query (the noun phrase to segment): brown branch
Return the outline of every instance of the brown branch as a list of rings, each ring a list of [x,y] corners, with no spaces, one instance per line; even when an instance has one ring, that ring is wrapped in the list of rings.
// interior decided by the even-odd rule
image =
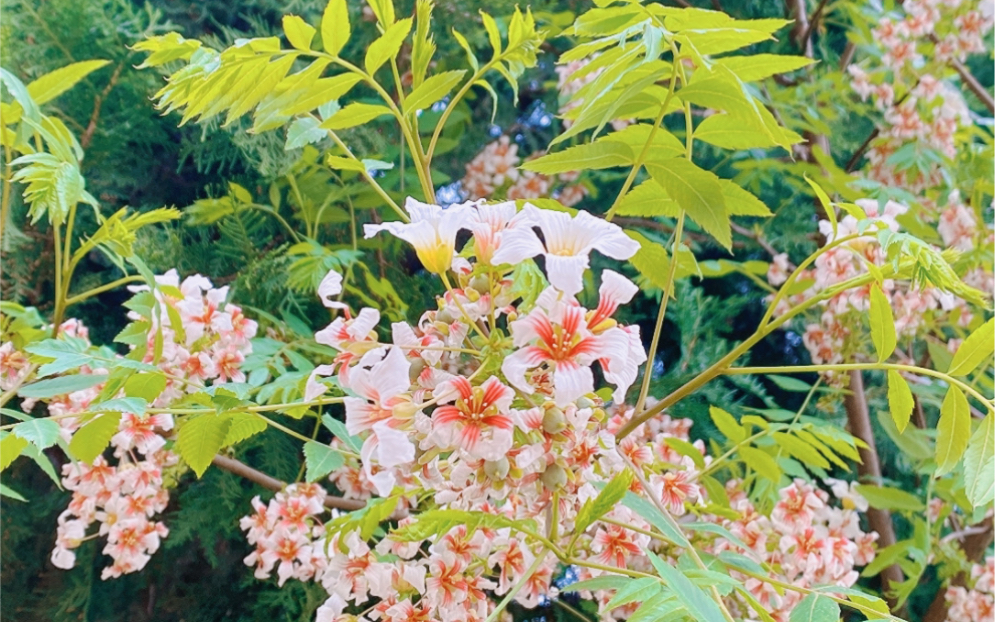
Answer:
[[[217,454],[212,461],[215,466],[256,483],[269,490],[278,492],[286,488],[288,484],[253,468],[235,459]],[[351,511],[361,509],[367,504],[363,501],[326,495],[324,502],[325,508],[338,509]]]
[[[856,44],[849,40],[840,59],[839,68],[841,72],[845,72],[852,60],[856,50]]]
[[[803,51],[804,56],[811,58],[814,56],[813,47],[810,40],[806,38],[809,28],[809,20],[807,15],[806,0],[786,0],[786,8],[789,18],[794,19],[795,23],[790,34],[797,47]]]
[[[124,63],[118,64],[108,83],[101,93],[96,96],[94,100],[94,108],[87,127],[81,137],[80,144],[81,148],[85,151],[88,147],[96,130],[99,117],[103,102],[117,83],[124,66]]]
[[[732,221],[730,224],[733,231],[743,236],[753,240],[773,257],[779,254],[777,250],[758,233],[756,233]]]
[[[868,446],[859,450],[861,462],[858,466],[859,475],[877,485],[881,485],[881,469],[878,456],[861,372],[857,370],[850,372],[850,390],[845,397],[844,401],[851,434],[863,441]],[[895,544],[896,540],[892,520],[889,511],[872,508],[867,511],[868,522],[871,529],[879,534],[878,547],[883,548]],[[882,581],[882,591],[887,594],[892,585],[896,586],[904,580],[904,574],[896,563],[882,570],[880,574]],[[889,605],[894,609],[895,601],[889,597]]]
[[[955,59],[950,62],[952,67],[959,75],[961,79],[971,92],[973,92],[986,107],[990,113],[995,113],[995,100],[992,95],[970,72],[964,64]]]
[[[975,563],[981,560],[992,542],[995,524],[990,514],[980,525],[981,529],[971,531],[961,542],[961,548],[968,562]],[[945,596],[946,588],[941,586],[923,618],[923,622],[942,622],[947,619],[947,608]],[[961,572],[950,580],[950,586],[964,586],[966,582],[966,573]]]
[[[829,0],[820,0],[820,1],[812,15],[807,28],[802,36],[802,40],[807,42],[807,45],[811,45],[811,36],[815,30],[826,6]]]

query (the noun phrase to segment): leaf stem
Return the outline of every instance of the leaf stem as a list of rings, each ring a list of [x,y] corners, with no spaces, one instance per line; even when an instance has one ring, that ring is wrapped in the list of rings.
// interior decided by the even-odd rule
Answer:
[[[66,307],[73,305],[100,294],[117,288],[128,283],[137,282],[143,282],[144,278],[139,275],[130,275],[115,280],[106,284],[92,288],[74,296],[68,298],[65,303]]]

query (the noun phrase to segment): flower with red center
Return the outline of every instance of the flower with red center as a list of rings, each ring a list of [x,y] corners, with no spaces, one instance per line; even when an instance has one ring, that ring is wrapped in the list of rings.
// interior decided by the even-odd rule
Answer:
[[[158,414],[145,417],[141,417],[132,413],[123,413],[120,420],[118,433],[112,438],[112,442],[115,446],[125,450],[133,448],[144,454],[152,453],[165,445],[165,440],[160,434],[156,432],[156,428],[166,431],[172,429],[173,425],[172,415],[167,414]]]
[[[440,402],[455,401],[450,405],[438,406],[432,416],[434,429],[445,447],[459,447],[472,456],[486,460],[498,460],[511,449],[513,422],[509,410],[514,394],[513,390],[492,376],[480,386],[474,388],[466,378],[459,376],[440,384],[435,393],[446,396]]]
[[[614,524],[600,524],[592,543],[592,549],[597,553],[593,558],[596,562],[621,568],[626,568],[626,562],[630,557],[642,555],[645,536],[641,538],[637,533]]]
[[[439,556],[433,556],[429,564],[429,575],[426,581],[427,595],[436,607],[448,607],[465,599],[467,594],[467,583],[463,575],[464,565],[461,560],[453,556],[444,554]]]
[[[771,514],[771,521],[776,528],[787,534],[797,533],[811,525],[815,514],[815,510],[823,508],[824,504],[814,492],[813,488],[801,480],[796,479],[794,483],[780,490],[781,499],[775,506]]]
[[[650,485],[654,490],[654,494],[658,494],[661,501],[672,514],[680,516],[686,512],[685,502],[692,502],[698,499],[699,495],[698,486],[691,481],[692,472],[688,470],[671,470],[659,475],[654,475],[650,480]]]

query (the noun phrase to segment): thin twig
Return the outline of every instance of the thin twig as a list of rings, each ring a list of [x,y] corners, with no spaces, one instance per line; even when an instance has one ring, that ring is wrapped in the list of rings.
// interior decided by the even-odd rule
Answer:
[[[85,151],[89,146],[97,127],[98,120],[101,112],[102,104],[116,85],[125,64],[121,63],[116,66],[116,68],[105,88],[94,98],[94,108],[86,128],[80,139],[80,146]]]

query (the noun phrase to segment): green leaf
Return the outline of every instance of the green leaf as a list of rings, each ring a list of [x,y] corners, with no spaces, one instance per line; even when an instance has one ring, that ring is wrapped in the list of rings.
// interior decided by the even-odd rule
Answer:
[[[167,384],[167,380],[164,374],[157,372],[144,372],[131,375],[125,383],[124,388],[125,396],[144,399],[148,403],[154,402],[165,389]]]
[[[792,457],[804,464],[810,464],[815,467],[823,469],[830,469],[831,467],[828,461],[822,457],[823,456],[809,444],[797,437],[787,433],[781,432],[774,432],[772,435],[773,440],[786,452]]]
[[[963,376],[971,373],[983,362],[992,358],[993,348],[993,342],[995,342],[995,318],[992,318],[968,336],[960,346],[954,356],[947,373],[953,376]]]
[[[622,504],[635,512],[661,532],[663,536],[678,546],[689,549],[690,544],[687,538],[680,529],[674,526],[673,522],[666,517],[655,505],[646,499],[631,492],[626,492]]]
[[[572,583],[563,587],[561,591],[573,592],[577,592],[585,590],[595,591],[604,590],[618,590],[634,581],[634,578],[617,575],[606,575]]]
[[[812,389],[811,385],[794,377],[772,374],[765,376],[784,391],[806,393]]]
[[[831,224],[834,237],[837,235],[838,225],[834,204],[820,185],[807,177],[807,174],[804,179],[810,186],[818,200],[822,205],[824,211]]]
[[[146,411],[148,404],[143,398],[125,397],[127,398],[116,398],[91,404],[90,409],[95,412],[112,412],[131,413],[139,416],[143,415]]]
[[[937,476],[945,474],[952,470],[963,455],[969,441],[971,416],[970,409],[967,399],[963,392],[956,386],[950,386],[941,407],[937,430],[936,448]]]
[[[0,483],[0,496],[8,497],[17,501],[26,502],[27,500],[24,496],[18,493],[4,484]]]
[[[27,91],[35,103],[40,106],[54,99],[74,86],[89,74],[109,64],[109,60],[90,60],[70,64],[43,75],[27,85]]]
[[[897,510],[913,512],[920,512],[926,508],[919,498],[909,493],[895,488],[861,484],[857,484],[855,488],[856,492],[865,498],[871,507],[883,510]]]
[[[59,437],[60,427],[56,421],[49,419],[38,418],[25,421],[16,425],[12,428],[12,432],[19,437],[32,443],[40,449],[45,449],[53,445]]]
[[[358,437],[351,435],[346,428],[345,424],[325,413],[322,417],[322,423],[332,434],[340,440],[351,450],[358,454],[361,452],[362,444],[362,440]]]
[[[259,417],[251,413],[245,412],[230,412],[225,415],[230,419],[230,424],[226,434],[223,446],[232,446],[266,430],[268,424]]]
[[[7,434],[0,442],[0,471],[5,470],[22,452],[30,443],[26,440],[13,434]]]
[[[21,387],[18,391],[18,395],[25,398],[33,398],[40,399],[63,395],[92,387],[103,382],[107,379],[107,374],[74,374],[40,381]]]
[[[632,163],[634,159],[632,149],[623,143],[615,142],[596,142],[578,145],[558,152],[547,154],[539,158],[525,162],[518,168],[547,175],[568,172],[609,168],[628,165]]]
[[[651,551],[645,551],[653,565],[663,580],[684,606],[692,619],[701,622],[724,622],[725,618],[718,604],[700,588],[675,568],[664,562],[661,558]]]
[[[789,618],[789,622],[838,622],[840,618],[840,607],[835,601],[826,596],[815,594],[809,594],[792,609]]]
[[[316,119],[312,117],[302,117],[294,120],[287,130],[287,138],[284,149],[287,151],[294,149],[301,148],[306,145],[319,142],[327,136],[326,130],[320,127],[320,122]]]
[[[711,173],[703,170],[684,158],[672,158],[672,159],[647,163],[646,168],[654,180],[664,188],[668,196],[675,200],[680,207],[685,210],[690,217],[727,249],[731,249],[732,244],[730,222],[725,207],[724,197],[717,178]]]
[[[746,434],[745,430],[735,419],[731,414],[720,408],[715,406],[710,406],[709,409],[710,418],[718,430],[729,440],[734,443],[738,443],[746,438]]]
[[[364,62],[367,73],[373,75],[383,64],[396,57],[412,26],[412,18],[405,18],[394,23],[387,28],[382,36],[369,45]]]
[[[337,57],[350,38],[350,26],[347,0],[330,0],[324,10],[321,25],[322,44],[326,52],[333,56]]]
[[[965,493],[974,507],[978,508],[990,504],[995,496],[995,415],[989,413],[985,418],[971,437],[964,458],[965,465],[964,469]]]
[[[341,109],[320,125],[321,129],[338,130],[345,129],[364,124],[369,121],[384,115],[392,114],[390,109],[385,106],[361,103],[352,103]]]
[[[309,51],[316,29],[307,23],[300,17],[296,15],[285,15],[282,19],[283,28],[288,40],[293,47],[299,50],[305,51]]]
[[[900,434],[906,429],[914,407],[914,399],[908,384],[902,376],[896,370],[889,370],[887,375],[888,379],[888,391],[887,396],[892,418]]]
[[[594,522],[613,508],[622,500],[632,483],[633,477],[632,473],[629,469],[625,469],[616,475],[599,493],[593,500],[588,500],[579,511],[575,523],[575,533],[583,533]]]
[[[631,124],[621,130],[599,137],[596,142],[618,142],[628,145],[634,154],[640,153],[650,141],[652,134],[652,142],[646,156],[646,160],[651,162],[658,160],[681,156],[685,155],[685,145],[674,135],[662,127],[653,132],[653,126],[645,123]]]
[[[113,435],[117,433],[121,414],[117,412],[109,412],[96,417],[75,432],[69,444],[69,452],[80,461],[91,464],[108,446]]]
[[[609,611],[618,607],[624,606],[633,602],[644,602],[652,598],[664,590],[659,580],[653,577],[645,577],[633,580],[617,590],[610,601],[605,605],[604,610]]]
[[[368,3],[377,19],[378,23],[385,28],[394,24],[395,18],[395,12],[393,4],[393,0],[369,0]]]
[[[431,107],[436,102],[447,96],[462,79],[466,72],[465,70],[458,70],[445,72],[428,78],[405,98],[403,110],[406,114]]]
[[[176,446],[181,456],[200,478],[211,463],[218,451],[223,445],[232,420],[226,416],[210,414],[188,419],[179,429]]]
[[[879,285],[875,284],[871,287],[870,298],[869,320],[872,340],[880,363],[887,360],[893,353],[897,344],[897,338],[893,313],[890,301]]]
[[[718,180],[725,203],[726,213],[730,216],[745,216],[768,217],[773,215],[764,203],[751,193],[732,181],[720,179]]]
[[[313,482],[327,475],[333,471],[343,466],[344,460],[340,452],[327,445],[313,441],[310,441],[305,444],[303,449],[305,457],[306,469],[306,481]]]
[[[755,54],[751,55],[733,56],[715,60],[716,65],[722,66],[728,69],[744,82],[759,81],[776,74],[794,71],[812,64],[817,61],[806,57],[769,54]]]
[[[776,485],[780,482],[782,471],[772,456],[763,450],[748,446],[739,448],[739,456],[749,467],[759,475],[769,480]]]
[[[335,101],[349,92],[362,78],[358,74],[350,73],[345,73],[335,76],[316,80],[305,89],[295,92],[295,97],[289,101],[282,102],[279,108],[279,114],[288,117],[313,111],[324,105]]]
[[[680,208],[676,201],[668,197],[662,186],[652,179],[648,179],[628,192],[619,205],[616,212],[620,216],[656,217],[661,216],[675,218],[679,216]]]
[[[742,150],[758,148],[767,148],[777,146],[777,142],[765,131],[762,125],[749,118],[743,116],[725,113],[711,115],[705,118],[694,131],[694,138],[715,146],[732,150]]]

